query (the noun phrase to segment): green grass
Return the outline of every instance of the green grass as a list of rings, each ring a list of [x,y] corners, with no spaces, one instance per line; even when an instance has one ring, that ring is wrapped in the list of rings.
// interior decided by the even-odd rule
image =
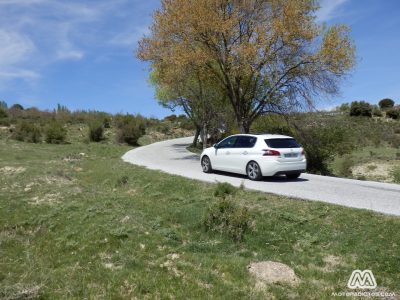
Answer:
[[[347,281],[353,269],[372,269],[379,286],[389,291],[400,292],[400,218],[385,216],[362,210],[357,210],[319,203],[295,200],[283,197],[238,189],[231,197],[238,205],[247,207],[254,221],[254,230],[247,234],[243,242],[235,243],[227,236],[205,231],[202,222],[208,207],[217,201],[214,195],[215,185],[203,183],[123,163],[119,157],[130,148],[105,143],[95,144],[76,143],[65,145],[26,144],[2,139],[0,143],[0,298],[87,299],[190,299],[203,298],[226,299],[294,298],[303,299],[330,299],[332,292],[346,290]],[[284,263],[293,268],[301,281],[297,286],[279,284],[268,286],[263,290],[255,290],[255,280],[248,275],[247,266],[249,262],[271,260]]]

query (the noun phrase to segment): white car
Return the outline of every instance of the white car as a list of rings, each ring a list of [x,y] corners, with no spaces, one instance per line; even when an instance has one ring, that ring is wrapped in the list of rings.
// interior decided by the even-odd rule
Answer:
[[[259,135],[245,134],[239,134],[230,136],[211,147],[204,150],[201,155],[201,165],[204,172],[209,173],[214,170],[223,171],[247,175],[252,180],[261,180],[263,176],[285,175],[290,179],[295,179],[299,177],[301,173],[305,172],[307,163],[304,150],[298,142],[293,138],[289,136],[268,134]]]

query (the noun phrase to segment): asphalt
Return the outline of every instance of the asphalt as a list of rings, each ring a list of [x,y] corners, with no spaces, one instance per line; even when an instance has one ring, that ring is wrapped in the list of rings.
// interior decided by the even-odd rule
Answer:
[[[246,189],[254,190],[308,200],[318,201],[355,208],[366,209],[386,214],[400,216],[400,185],[348,179],[308,174],[304,174],[297,180],[288,181],[285,177],[267,178],[259,182],[251,181],[244,176],[221,172],[210,174],[203,173],[200,165],[199,156],[190,152],[185,148],[192,142],[192,137],[164,141],[137,148],[127,152],[122,158],[126,162],[156,170],[160,170],[170,174],[178,175],[193,179],[209,182],[227,182],[235,186],[243,184]]]

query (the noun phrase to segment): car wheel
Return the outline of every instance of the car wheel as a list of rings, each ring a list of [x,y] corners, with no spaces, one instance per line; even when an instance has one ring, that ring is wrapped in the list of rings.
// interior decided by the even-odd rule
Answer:
[[[257,181],[262,179],[262,173],[260,168],[257,162],[253,161],[249,162],[246,168],[246,172],[249,179],[252,180]]]
[[[202,159],[201,164],[203,172],[207,173],[211,173],[212,171],[211,161],[210,160],[208,156],[204,156]]]
[[[295,179],[300,178],[298,177],[302,174],[300,173],[296,173],[294,174],[286,174],[286,177],[289,179]]]

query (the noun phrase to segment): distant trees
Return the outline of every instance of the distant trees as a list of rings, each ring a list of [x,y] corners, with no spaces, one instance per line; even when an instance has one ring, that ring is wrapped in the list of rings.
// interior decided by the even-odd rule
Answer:
[[[350,108],[350,116],[359,116],[372,117],[372,106],[368,103],[364,101],[355,101],[351,103]]]
[[[381,109],[383,110],[391,108],[393,108],[395,103],[392,99],[386,98],[381,100],[380,100],[378,104]]]
[[[251,124],[262,114],[286,112],[309,107],[313,105],[312,97],[319,94],[337,94],[340,80],[354,65],[355,49],[346,26],[339,25],[328,28],[317,24],[314,17],[318,7],[314,1],[242,1],[208,0],[201,1],[189,0],[163,0],[160,9],[155,13],[150,35],[142,39],[139,44],[138,58],[151,63],[151,70],[157,72],[158,81],[172,89],[177,105],[182,106],[201,96],[202,100],[196,102],[203,105],[203,114],[218,111],[217,107],[223,100],[226,114],[231,115],[239,131],[245,133],[249,132]],[[196,86],[195,97],[186,96]],[[181,83],[184,87],[177,89],[176,83]],[[206,126],[202,123],[200,127],[204,130]],[[204,123],[208,117],[199,120]]]
[[[8,107],[8,106],[6,102],[1,100],[0,101],[0,108],[4,109],[5,111]]]
[[[398,119],[400,119],[400,109],[392,109],[394,108],[387,110],[386,113],[386,117],[397,120]]]

